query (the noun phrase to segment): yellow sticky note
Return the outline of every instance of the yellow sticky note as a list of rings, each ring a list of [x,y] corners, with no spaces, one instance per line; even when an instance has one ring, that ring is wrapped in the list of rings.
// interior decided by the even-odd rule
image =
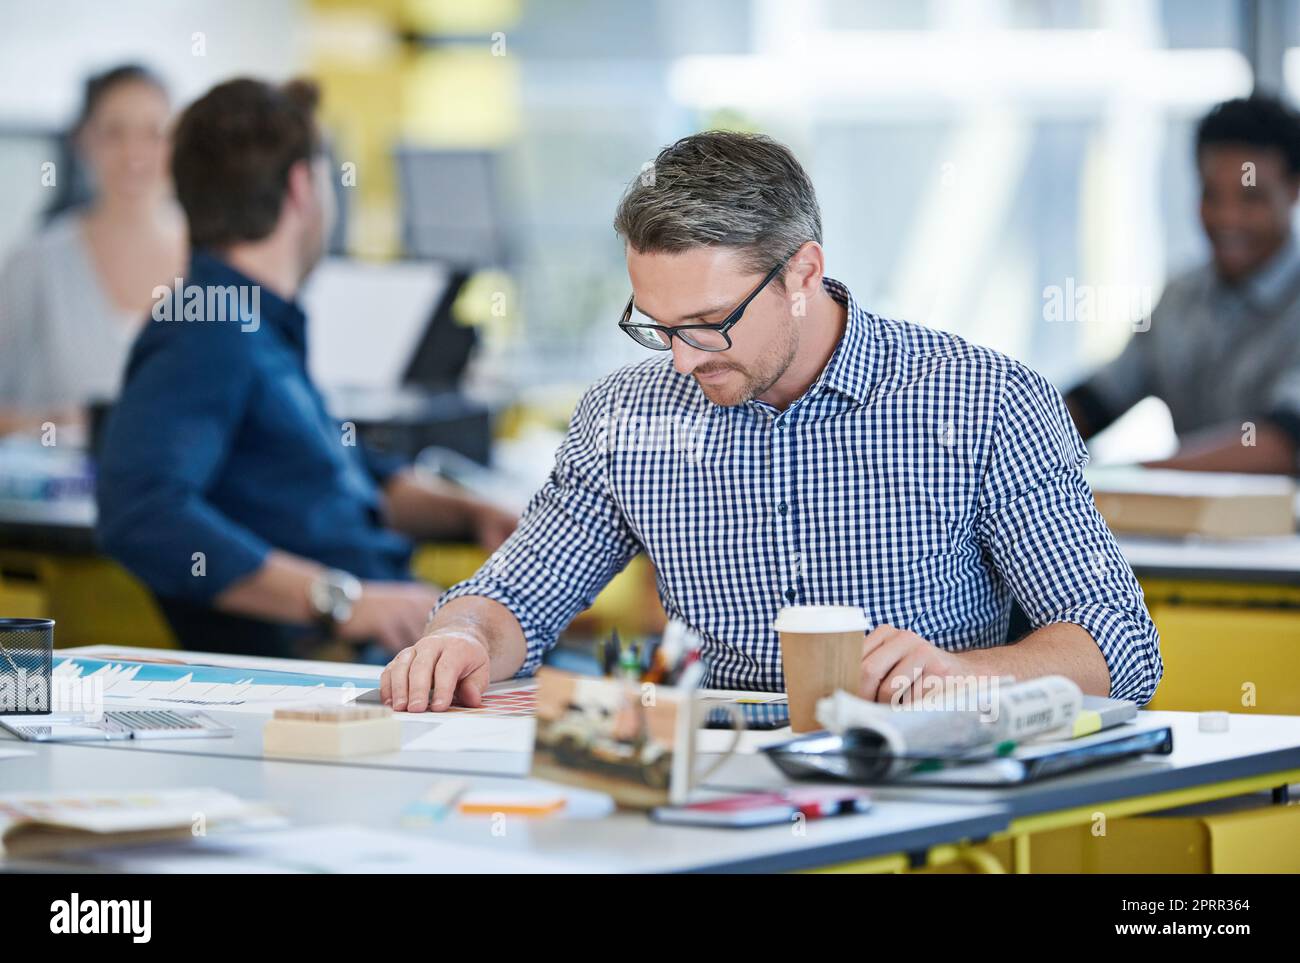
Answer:
[[[1076,718],[1073,731],[1073,737],[1077,738],[1101,731],[1101,716],[1096,710],[1082,710]]]

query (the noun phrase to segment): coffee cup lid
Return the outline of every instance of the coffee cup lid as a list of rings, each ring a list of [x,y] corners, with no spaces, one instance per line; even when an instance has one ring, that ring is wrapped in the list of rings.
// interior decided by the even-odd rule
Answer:
[[[869,628],[869,623],[860,608],[851,606],[815,605],[802,605],[782,607],[772,627],[779,632],[810,633],[865,631]]]

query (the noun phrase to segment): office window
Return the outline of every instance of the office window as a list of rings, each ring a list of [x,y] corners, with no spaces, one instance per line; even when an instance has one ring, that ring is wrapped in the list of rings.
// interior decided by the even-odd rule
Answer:
[[[1213,102],[1250,92],[1252,71],[1239,46],[1241,5],[1231,0],[1172,2],[947,3],[733,2],[710,7],[669,0],[627,7],[575,2],[530,4],[518,29],[524,103],[522,136],[511,154],[525,340],[511,351],[539,375],[560,358],[566,375],[591,378],[641,354],[613,326],[629,287],[611,222],[621,189],[664,143],[699,129],[721,125],[763,130],[789,143],[807,165],[820,192],[829,270],[872,309],[950,330],[1030,362],[1063,388],[1123,345],[1135,320],[1156,301],[1167,275],[1203,258],[1190,139],[1195,121]]]

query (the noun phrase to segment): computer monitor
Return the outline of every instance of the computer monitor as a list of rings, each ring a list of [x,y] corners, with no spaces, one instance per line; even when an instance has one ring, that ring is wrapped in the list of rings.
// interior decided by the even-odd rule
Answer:
[[[500,208],[498,158],[496,151],[415,148],[406,146],[395,151],[402,202],[402,242],[407,257],[435,260],[461,272],[502,265],[506,259],[506,248]]]
[[[458,273],[427,261],[366,262],[343,258],[326,258],[309,277],[300,298],[308,319],[308,367],[334,417],[355,423],[360,438],[373,448],[410,458],[430,445],[450,448],[483,465],[490,460],[491,429],[489,409],[463,397],[456,389],[475,344],[475,331],[450,320],[450,300]],[[411,368],[420,367],[426,378],[411,377]],[[427,354],[432,361],[417,364]]]
[[[331,179],[335,203],[335,216],[330,235],[326,240],[326,254],[342,257],[349,253],[349,236],[351,225],[353,196],[355,191],[344,183],[343,177],[337,175],[340,170],[340,158],[331,144],[327,149],[331,171],[335,172]]]
[[[316,382],[326,388],[398,388],[406,381],[405,374],[450,286],[449,269],[423,261],[366,262],[347,258],[327,257],[311,273],[300,297],[309,321],[309,369]]]

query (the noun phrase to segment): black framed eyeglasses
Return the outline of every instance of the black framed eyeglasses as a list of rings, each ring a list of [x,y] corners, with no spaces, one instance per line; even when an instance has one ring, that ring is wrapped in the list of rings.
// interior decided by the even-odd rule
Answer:
[[[635,295],[630,296],[619,325],[632,339],[642,346],[660,351],[671,350],[673,336],[679,337],[688,345],[699,350],[710,352],[726,351],[733,345],[728,332],[739,322],[748,306],[784,268],[787,262],[783,262],[772,269],[751,293],[719,323],[670,326],[632,320]]]

